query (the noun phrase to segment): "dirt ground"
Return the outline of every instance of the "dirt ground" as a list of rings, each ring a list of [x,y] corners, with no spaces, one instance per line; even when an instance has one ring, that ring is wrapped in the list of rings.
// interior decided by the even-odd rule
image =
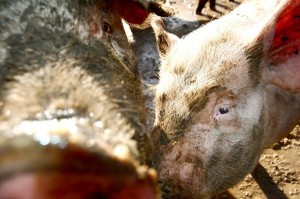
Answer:
[[[270,149],[265,150],[260,159],[260,163],[253,172],[246,177],[242,182],[230,189],[225,193],[221,194],[214,198],[261,199],[283,199],[287,198],[292,199],[300,199],[300,128],[298,125],[291,134],[275,145]],[[176,15],[165,19],[166,26],[169,31],[181,37],[187,34],[205,23],[220,17],[229,12],[241,3],[244,0],[235,0],[235,2],[230,2],[227,0],[217,0],[216,7],[216,11],[210,11],[207,3],[201,15],[196,15],[195,11],[198,1],[194,0],[169,0],[167,4],[176,10]],[[136,42],[132,44],[137,56],[140,72],[145,85],[145,94],[147,98],[147,107],[149,112],[148,121],[149,129],[153,122],[154,113],[153,108],[153,95],[150,89],[158,83],[158,74],[160,61],[156,49],[155,41],[152,29],[145,30],[133,30]]]

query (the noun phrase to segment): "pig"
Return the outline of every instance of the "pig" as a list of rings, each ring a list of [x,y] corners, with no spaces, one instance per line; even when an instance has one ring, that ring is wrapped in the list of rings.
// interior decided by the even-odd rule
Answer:
[[[76,199],[83,198],[121,198],[154,199],[159,198],[159,191],[156,182],[156,171],[146,166],[147,155],[151,149],[151,141],[145,127],[145,112],[144,101],[140,88],[141,84],[134,55],[127,40],[122,24],[122,18],[131,24],[143,24],[149,13],[147,6],[150,1],[140,1],[72,0],[68,1],[58,0],[34,0],[30,1],[16,0],[14,1],[1,1],[0,6],[0,169],[0,198],[37,199],[68,198]]]
[[[155,121],[152,134],[155,151],[152,158],[152,164],[157,170],[164,198],[209,198],[231,187],[240,181],[254,169],[263,150],[285,137],[298,124],[300,117],[300,0],[249,0],[237,7],[234,11],[195,30],[181,39],[171,33],[164,30],[162,21],[155,19],[152,23],[156,36],[161,62],[159,76],[159,81],[155,89]]]
[[[198,14],[201,14],[202,10],[207,2],[208,2],[208,0],[199,0],[198,3],[196,10],[197,15]],[[216,9],[215,4],[216,6],[216,0],[209,0],[209,6],[210,9],[215,11]],[[233,2],[235,0],[228,0]]]

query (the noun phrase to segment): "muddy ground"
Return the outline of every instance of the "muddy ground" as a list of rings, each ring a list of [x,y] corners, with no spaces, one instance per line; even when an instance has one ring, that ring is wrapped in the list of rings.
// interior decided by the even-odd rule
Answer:
[[[248,199],[252,198],[259,199],[283,199],[287,198],[292,199],[300,199],[300,128],[296,127],[294,131],[286,138],[276,144],[270,149],[265,150],[264,154],[260,157],[260,163],[253,172],[252,175],[248,175],[243,181],[226,192],[215,198],[238,198]],[[201,15],[196,15],[195,11],[198,1],[196,0],[169,0],[169,5],[176,10],[176,15],[165,20],[167,30],[181,37],[185,35],[204,24],[221,16],[229,12],[241,3],[244,0],[236,0],[234,3],[227,0],[217,0],[216,7],[216,11],[210,11],[207,3]],[[133,30],[136,42],[132,45],[137,55],[141,75],[144,82],[147,87],[145,91],[147,98],[147,107],[149,112],[148,121],[149,128],[152,126],[154,113],[153,108],[151,88],[158,83],[158,74],[160,61],[156,49],[154,35],[151,29],[145,30]]]

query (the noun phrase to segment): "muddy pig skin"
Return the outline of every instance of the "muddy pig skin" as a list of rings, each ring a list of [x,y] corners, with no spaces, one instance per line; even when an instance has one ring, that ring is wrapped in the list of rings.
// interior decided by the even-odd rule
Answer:
[[[153,132],[153,137],[156,151],[153,159],[153,163],[158,172],[165,198],[208,198],[229,188],[239,182],[254,169],[263,150],[288,135],[291,130],[296,126],[300,118],[300,0],[268,0],[264,1],[256,0],[248,0],[231,13],[198,29],[181,39],[164,30],[162,22],[156,19],[152,22],[158,43],[158,49],[162,59],[160,69],[160,81],[156,88],[155,104],[156,116]]]
[[[133,1],[75,0],[51,0],[47,1],[37,0],[0,1],[0,194],[0,198],[35,199],[70,198],[74,199],[85,198],[127,198],[150,199],[159,198],[155,171],[144,166],[149,148],[150,142],[145,130],[145,111],[135,59],[128,43],[121,21],[121,17],[131,23],[141,23],[147,16],[147,12],[143,5]],[[125,1],[130,5],[130,14],[127,10]]]

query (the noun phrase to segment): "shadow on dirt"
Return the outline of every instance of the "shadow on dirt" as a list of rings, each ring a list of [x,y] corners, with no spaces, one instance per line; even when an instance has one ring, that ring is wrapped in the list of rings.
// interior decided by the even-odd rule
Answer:
[[[251,174],[254,179],[259,186],[266,198],[271,199],[288,199],[288,198],[280,189],[273,179],[269,174],[265,168],[259,163],[258,164]],[[213,199],[237,199],[228,191],[225,192],[212,198]]]
[[[288,199],[288,197],[279,189],[278,185],[276,185],[272,178],[268,173],[266,169],[259,163],[258,164],[254,170],[251,174],[261,189],[264,193],[267,198],[272,199]]]

